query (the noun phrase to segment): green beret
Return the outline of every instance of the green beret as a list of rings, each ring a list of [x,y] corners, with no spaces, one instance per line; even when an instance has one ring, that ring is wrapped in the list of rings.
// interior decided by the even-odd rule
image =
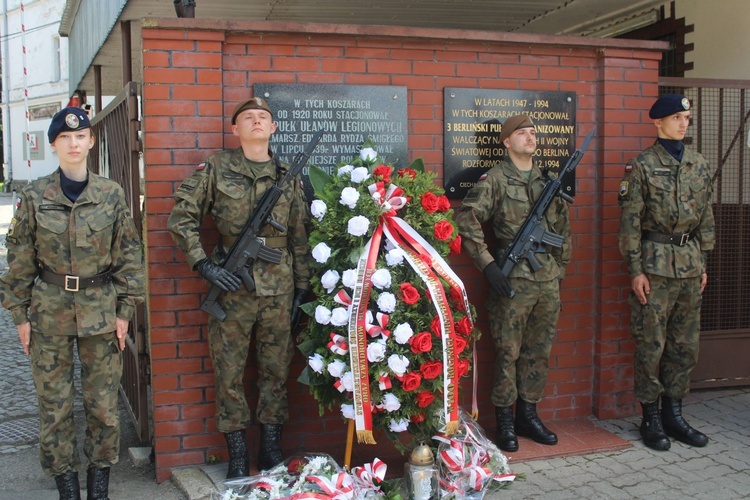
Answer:
[[[243,111],[250,109],[261,109],[266,111],[273,116],[273,114],[266,100],[262,98],[258,97],[254,97],[239,103],[235,108],[232,115],[231,124],[235,126],[236,117]]]
[[[685,111],[690,110],[691,104],[689,100],[683,95],[677,94],[666,94],[661,96],[660,96],[652,106],[649,112],[649,118],[653,119],[657,119],[673,115],[674,114]]]
[[[50,144],[53,143],[59,134],[66,131],[76,131],[92,127],[87,114],[83,109],[76,107],[65,107],[56,113],[53,117],[48,130],[48,139]]]
[[[501,143],[506,139],[516,130],[523,128],[533,128],[535,125],[529,116],[522,114],[509,117],[502,125],[499,139]]]

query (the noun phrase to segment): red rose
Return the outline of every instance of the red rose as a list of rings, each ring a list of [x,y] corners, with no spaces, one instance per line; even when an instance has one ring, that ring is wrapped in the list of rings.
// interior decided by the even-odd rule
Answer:
[[[406,391],[409,392],[416,390],[421,384],[422,377],[419,373],[413,372],[409,372],[404,375],[401,379],[402,388]]]
[[[420,414],[415,414],[411,416],[411,422],[417,424],[422,422],[426,419],[424,413],[418,413]]]
[[[454,229],[453,225],[449,222],[447,220],[443,219],[436,224],[434,230],[434,234],[436,238],[441,241],[446,241],[450,239],[453,233]]]
[[[401,298],[406,304],[410,305],[414,305],[421,297],[417,289],[409,283],[404,283],[400,285],[401,294]]]
[[[461,290],[461,289],[456,286],[451,286],[449,291],[451,300],[463,306],[463,294]]]
[[[428,192],[421,196],[421,204],[424,210],[429,213],[433,213],[437,211],[438,207],[438,199],[433,192]]]
[[[465,349],[467,345],[467,342],[464,338],[460,336],[456,336],[454,340],[454,343],[456,354],[461,354]]]
[[[460,359],[457,361],[456,368],[456,373],[459,378],[464,376],[469,370],[469,361],[464,359]]]
[[[462,239],[460,235],[457,235],[454,239],[449,242],[449,249],[451,254],[456,255],[460,254],[461,253],[462,245]]]
[[[437,360],[429,361],[422,364],[420,371],[425,379],[430,380],[438,377],[443,371],[443,366],[442,362]]]
[[[438,211],[443,212],[450,210],[450,202],[446,196],[442,195],[437,198],[437,201]]]
[[[399,170],[398,170],[397,174],[399,178],[404,178],[415,179],[417,173],[414,169],[408,168],[404,168]]]
[[[377,177],[380,176],[384,182],[391,182],[390,176],[393,171],[393,168],[386,165],[381,164],[373,170],[373,174]]]
[[[301,470],[307,465],[307,460],[298,458],[293,458],[289,463],[287,468],[289,474],[296,475],[300,474]]]
[[[416,400],[418,407],[423,408],[428,406],[434,401],[435,397],[433,394],[427,391],[422,391],[417,393]]]
[[[416,335],[412,337],[409,341],[413,353],[418,354],[428,352],[432,349],[432,340],[430,332],[421,332]]]
[[[474,327],[472,323],[466,315],[465,317],[458,321],[455,326],[457,332],[462,335],[467,336],[473,331]]]
[[[437,338],[441,338],[442,337],[441,330],[441,322],[439,316],[435,316],[431,322],[430,328],[433,333]]]

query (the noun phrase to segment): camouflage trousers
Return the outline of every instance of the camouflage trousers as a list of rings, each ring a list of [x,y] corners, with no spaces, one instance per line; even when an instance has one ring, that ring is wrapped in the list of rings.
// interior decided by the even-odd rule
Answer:
[[[510,282],[517,295],[512,299],[497,294],[492,291],[486,305],[489,311],[489,323],[496,351],[494,381],[491,402],[495,407],[504,407],[512,405],[519,397],[528,403],[537,403],[541,400],[548,376],[550,352],[561,306],[558,280],[534,282],[525,279],[511,278]]]
[[[257,384],[259,392],[256,415],[258,423],[279,424],[288,421],[288,401],[286,384],[294,352],[290,322],[293,293],[267,297],[258,297],[255,292],[241,291],[221,294],[220,304],[228,316],[223,322],[209,315],[209,346],[215,374],[217,428],[224,433],[246,428],[252,421],[243,383],[243,379],[251,341],[254,335],[258,376]]]
[[[649,274],[650,290],[648,297],[648,304],[642,306],[632,291],[628,300],[631,306],[631,334],[636,342],[635,363],[635,395],[637,400],[645,403],[654,402],[663,394],[674,399],[681,399],[688,393],[690,374],[697,362],[699,346],[701,294],[699,277],[681,279],[658,276]]]
[[[32,373],[37,392],[40,430],[40,461],[45,474],[56,476],[78,470],[80,460],[78,455],[74,411],[75,390],[74,383],[74,343],[76,343],[81,367],[81,385],[86,424],[86,430],[83,450],[91,465],[99,468],[111,466],[118,462],[120,447],[120,426],[118,410],[118,392],[122,374],[122,357],[114,333],[85,337],[48,335],[32,332],[30,350]]]

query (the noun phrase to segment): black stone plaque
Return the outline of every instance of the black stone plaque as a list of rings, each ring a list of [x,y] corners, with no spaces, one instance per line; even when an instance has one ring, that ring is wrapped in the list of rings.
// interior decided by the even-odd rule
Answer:
[[[370,138],[381,157],[396,168],[405,166],[407,155],[407,114],[406,87],[400,86],[324,85],[285,84],[257,84],[253,86],[255,96],[264,97],[269,101],[278,130],[271,137],[271,147],[282,161],[292,163],[294,158],[310,141],[314,133],[321,129],[326,130],[308,163],[322,168],[332,175],[335,166],[344,161],[348,162],[358,155],[363,143]],[[307,166],[303,171],[308,200],[312,200],[312,192],[307,178],[308,170]]]
[[[505,149],[498,139],[503,123],[508,117],[521,113],[528,114],[536,125],[538,147],[535,156],[542,166],[553,171],[559,170],[575,150],[575,129],[576,95],[572,92],[500,90],[457,88],[444,88],[444,187],[448,198],[463,198],[476,183],[481,175],[504,160]],[[564,187],[565,193],[575,195],[575,175],[571,182]]]

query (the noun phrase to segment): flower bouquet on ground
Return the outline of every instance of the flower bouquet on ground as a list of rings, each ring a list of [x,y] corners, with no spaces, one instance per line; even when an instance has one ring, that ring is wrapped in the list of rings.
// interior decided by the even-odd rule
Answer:
[[[351,162],[338,165],[332,176],[319,168],[311,167],[309,177],[316,195],[311,204],[314,228],[309,237],[317,273],[310,282],[318,299],[302,306],[311,318],[298,346],[309,361],[299,380],[309,385],[322,410],[339,410],[346,419],[355,420],[358,442],[375,443],[373,429],[381,429],[403,450],[399,437],[404,432],[426,442],[437,432],[452,433],[458,426],[459,379],[470,371],[473,343],[479,335],[472,322],[473,312],[460,279],[444,260],[448,255],[461,253],[461,239],[452,218],[452,209],[432,173],[425,173],[421,158],[397,172],[380,157],[369,140]]]
[[[453,436],[437,435],[432,438],[438,442],[437,462],[439,474],[440,498],[445,500],[482,499],[485,494],[505,487],[516,479],[516,475],[511,473],[507,459],[492,441],[488,440],[479,424],[466,412],[461,409],[459,428]]]
[[[373,499],[402,500],[400,481],[384,481],[387,465],[378,459],[361,467],[355,467],[350,473],[344,470],[328,454],[308,453],[294,455],[275,467],[256,476],[234,479],[225,481],[223,490],[212,495],[212,500],[296,500],[311,499],[358,500]]]

